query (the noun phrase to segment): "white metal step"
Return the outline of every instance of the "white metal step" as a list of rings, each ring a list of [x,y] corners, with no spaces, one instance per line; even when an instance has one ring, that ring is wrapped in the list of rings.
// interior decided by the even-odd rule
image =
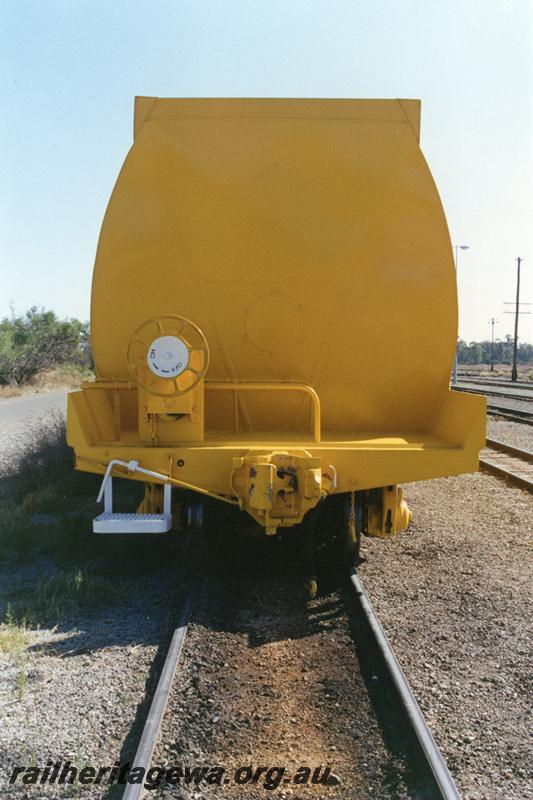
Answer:
[[[131,471],[137,471],[165,480],[165,476],[141,468],[137,462],[133,461],[127,463],[115,459],[108,464],[97,501],[104,500],[104,512],[93,519],[93,532],[98,533],[162,533],[171,530],[172,526],[171,493],[171,486],[168,482],[164,484],[163,514],[117,513],[113,512],[113,493],[111,472],[114,464],[119,464],[126,467]]]
[[[172,526],[172,519],[171,515],[163,514],[145,514],[104,512],[93,520],[93,531],[96,533],[160,533],[169,531]]]

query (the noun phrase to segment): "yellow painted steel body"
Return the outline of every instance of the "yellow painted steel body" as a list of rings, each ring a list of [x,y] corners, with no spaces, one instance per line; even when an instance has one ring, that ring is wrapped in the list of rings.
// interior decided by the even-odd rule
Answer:
[[[456,281],[449,235],[439,195],[419,146],[420,102],[413,100],[243,100],[136,98],[135,139],[116,184],[103,222],[94,271],[91,319],[96,382],[69,396],[68,437],[79,469],[102,473],[110,459],[137,460],[146,468],[168,475],[177,484],[245,503],[233,482],[246,459],[279,453],[321,466],[322,482],[279,524],[292,525],[325,493],[361,490],[476,470],[485,434],[484,398],[451,392],[449,382],[457,331]],[[191,320],[204,334],[211,353],[207,375],[189,395],[147,400],[128,369],[128,347],[133,333],[148,320],[174,315]]]

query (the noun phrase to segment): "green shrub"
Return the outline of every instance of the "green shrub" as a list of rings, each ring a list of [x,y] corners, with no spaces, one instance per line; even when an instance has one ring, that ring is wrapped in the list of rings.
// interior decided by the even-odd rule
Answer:
[[[14,384],[22,386],[39,373],[62,364],[69,363],[79,367],[92,367],[92,361],[88,324],[75,319],[63,320],[58,319],[54,312],[32,307],[25,315],[17,316],[13,313],[10,318],[5,318],[0,321],[0,384]]]

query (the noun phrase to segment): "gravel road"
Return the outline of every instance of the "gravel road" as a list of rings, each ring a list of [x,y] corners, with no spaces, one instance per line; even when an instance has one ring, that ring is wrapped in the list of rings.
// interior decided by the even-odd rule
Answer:
[[[32,394],[14,398],[0,400],[0,460],[7,458],[19,445],[29,427],[33,427],[40,418],[47,417],[53,414],[66,414],[67,391],[46,393]]]

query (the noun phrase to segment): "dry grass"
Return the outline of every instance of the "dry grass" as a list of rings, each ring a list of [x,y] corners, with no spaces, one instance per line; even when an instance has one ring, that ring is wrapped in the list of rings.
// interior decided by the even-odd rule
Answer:
[[[460,364],[458,370],[459,376],[464,375],[467,377],[474,377],[474,375],[481,378],[506,379],[510,380],[512,368],[510,364],[495,364],[492,372],[489,365],[485,364],[472,365],[468,364]],[[533,363],[519,363],[517,368],[519,381],[533,381]]]
[[[22,618],[17,620],[13,614],[10,606],[8,606],[5,623],[0,623],[0,653],[5,654],[16,668],[16,677],[15,682],[16,696],[19,703],[23,700],[27,688],[28,668],[28,658],[26,649],[30,642],[29,632],[28,634],[26,619]]]
[[[0,399],[9,399],[22,396],[29,394],[64,390],[76,388],[84,381],[91,380],[94,376],[93,371],[86,369],[81,369],[75,366],[69,365],[62,365],[42,373],[36,376],[21,388],[15,385],[0,386]]]
[[[6,386],[0,386],[0,399],[11,399],[15,397],[19,397],[29,393],[35,391],[34,389],[30,389],[28,386],[24,387],[20,387],[13,385]]]
[[[65,617],[118,604],[124,600],[129,591],[129,583],[114,577],[108,577],[92,574],[85,569],[61,570],[46,580],[28,587],[22,587],[10,593],[10,603],[5,627],[9,629],[15,642],[18,630],[21,637],[26,630],[26,626],[35,627],[57,622]]]
[[[6,616],[6,622],[0,624],[0,652],[7,654],[12,658],[19,656],[28,643],[29,638],[25,620],[15,621],[10,608]]]
[[[65,422],[60,414],[41,420],[31,429],[10,462],[0,469],[0,559],[20,561],[30,558],[39,550],[61,559],[71,556],[87,557],[90,551],[90,519],[98,508],[94,502],[99,484],[99,477],[73,471],[73,453],[66,443]]]
[[[146,544],[142,537],[133,541],[131,537],[100,537],[92,534],[92,519],[101,512],[101,506],[95,503],[102,476],[74,471],[73,452],[66,442],[65,421],[61,414],[56,414],[40,420],[27,433],[18,450],[7,464],[0,464],[0,561],[19,563],[27,562],[38,556],[44,555],[71,569],[86,567],[88,563],[106,571],[137,571],[146,558]],[[129,481],[118,481],[116,495],[117,508],[135,509],[142,498],[142,484]],[[163,559],[165,547],[156,550]]]

